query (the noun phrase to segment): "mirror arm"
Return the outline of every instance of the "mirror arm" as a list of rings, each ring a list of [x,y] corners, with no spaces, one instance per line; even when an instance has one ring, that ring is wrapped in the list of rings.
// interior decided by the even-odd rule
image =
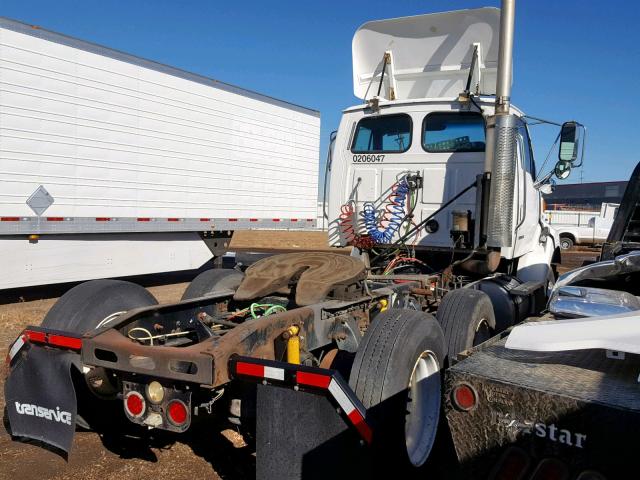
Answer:
[[[552,170],[546,175],[541,179],[537,180],[534,184],[534,188],[538,189],[545,184],[550,183],[550,181],[554,174],[554,170]]]

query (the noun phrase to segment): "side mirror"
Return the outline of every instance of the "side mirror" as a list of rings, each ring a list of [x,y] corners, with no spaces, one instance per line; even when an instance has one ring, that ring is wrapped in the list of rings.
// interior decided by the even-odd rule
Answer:
[[[564,161],[560,160],[556,165],[554,169],[554,173],[557,178],[561,180],[568,178],[570,174],[571,170],[571,163],[568,161]]]
[[[570,122],[566,122],[562,125],[560,134],[559,159],[560,162],[573,162],[577,159],[578,153],[578,123],[571,121]]]

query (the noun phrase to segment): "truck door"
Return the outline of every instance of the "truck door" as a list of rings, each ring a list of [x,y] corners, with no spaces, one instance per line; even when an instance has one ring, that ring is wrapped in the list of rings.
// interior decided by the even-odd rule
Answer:
[[[515,232],[514,257],[518,257],[532,250],[539,237],[538,229],[540,220],[540,193],[534,188],[535,172],[535,164],[527,127],[523,121],[519,119],[517,138],[517,157],[518,165],[516,169],[517,174],[515,197],[516,201],[515,218]]]

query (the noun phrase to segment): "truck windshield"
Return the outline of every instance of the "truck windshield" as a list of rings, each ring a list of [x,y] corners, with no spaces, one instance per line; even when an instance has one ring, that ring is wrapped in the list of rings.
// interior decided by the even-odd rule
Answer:
[[[411,142],[411,136],[412,122],[410,116],[406,115],[387,115],[383,116],[364,118],[358,124],[352,146],[352,153],[402,153],[409,149]]]
[[[485,150],[485,123],[482,115],[474,112],[436,112],[426,115],[423,124],[423,148],[428,152],[434,153],[453,152],[481,152]]]

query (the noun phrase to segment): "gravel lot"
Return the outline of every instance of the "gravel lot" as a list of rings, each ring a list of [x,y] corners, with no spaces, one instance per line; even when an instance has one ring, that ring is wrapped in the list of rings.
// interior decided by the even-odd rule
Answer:
[[[123,480],[146,478],[198,479],[203,478],[253,478],[255,474],[255,455],[239,434],[224,426],[209,422],[196,426],[180,437],[156,432],[148,433],[146,438],[137,438],[118,433],[100,436],[92,432],[77,432],[69,462],[36,446],[12,442],[4,428],[0,428],[0,480],[41,479],[96,479],[117,478]],[[0,351],[4,351],[26,325],[38,324],[60,295],[73,285],[54,286],[0,292]],[[161,304],[179,300],[189,281],[197,273],[189,272],[184,274],[161,275],[136,280],[149,288]],[[321,249],[326,243],[326,237],[316,234],[292,240],[280,237],[272,248],[286,250]],[[560,272],[582,265],[583,261],[595,258],[597,250],[576,250],[563,253],[563,265]],[[236,249],[248,249],[251,244],[242,238],[234,240]],[[3,385],[5,374],[4,370],[0,375],[0,405],[4,405]],[[1,369],[6,368],[3,361]]]

